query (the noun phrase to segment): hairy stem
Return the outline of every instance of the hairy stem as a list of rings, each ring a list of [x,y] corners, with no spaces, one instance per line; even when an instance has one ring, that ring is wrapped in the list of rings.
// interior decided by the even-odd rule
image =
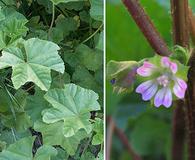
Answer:
[[[180,45],[184,47],[189,47],[189,26],[188,7],[188,0],[171,0],[171,11],[173,19],[173,31],[174,43]]]
[[[184,110],[183,105],[184,107],[184,102],[182,100],[178,100],[177,102],[176,100],[176,109],[174,110],[172,126],[172,160],[183,160],[184,143],[185,137],[185,123],[184,116],[185,118]]]
[[[189,13],[190,27],[190,35],[192,39],[192,41],[194,44],[195,46],[195,16],[194,16],[191,8],[189,8]]]
[[[155,51],[158,54],[162,56],[169,56],[171,53],[166,44],[162,38],[159,33],[154,26],[148,15],[146,13],[142,6],[140,4],[138,0],[122,0],[124,4],[127,8],[129,12],[140,29],[149,43]]]
[[[189,27],[188,8],[188,0],[171,0],[171,10],[173,21],[173,36],[174,44],[180,45],[184,47],[189,47]],[[183,160],[184,143],[185,139],[185,118],[184,107],[184,103],[180,100],[179,99],[176,103],[176,108],[174,112],[173,122],[172,135],[173,142],[172,145],[172,159],[175,160]]]
[[[190,67],[188,74],[188,86],[186,98],[187,104],[187,112],[188,136],[188,146],[189,156],[189,160],[194,160],[195,158],[195,49],[192,53],[189,63]]]

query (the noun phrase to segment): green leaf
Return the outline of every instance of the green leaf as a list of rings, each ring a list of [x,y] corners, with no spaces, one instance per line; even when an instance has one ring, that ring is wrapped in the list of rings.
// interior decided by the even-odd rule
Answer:
[[[12,45],[15,41],[23,36],[25,36],[28,29],[25,25],[28,22],[26,18],[21,14],[10,8],[4,7],[6,8],[0,9],[0,45],[0,49],[2,49]]]
[[[68,73],[64,72],[64,74],[62,74],[55,72],[57,73],[53,73],[52,76],[52,83],[51,88],[63,88],[64,86],[64,84],[66,84],[70,83],[71,79],[70,81],[70,75]]]
[[[82,155],[80,160],[96,160],[95,156],[91,153],[90,152],[86,152],[83,154]]]
[[[30,119],[31,119],[33,123],[38,120],[40,120],[42,118],[41,114],[44,109],[48,108],[48,103],[44,98],[44,94],[46,94],[42,91],[38,89],[37,89],[35,93],[35,95],[31,95],[27,97],[27,102],[25,108],[25,110],[30,117]]]
[[[61,34],[61,30],[55,27],[56,28],[52,28],[51,30],[51,34],[50,37],[53,42],[58,44],[59,43],[63,40],[63,34]]]
[[[56,5],[60,3],[66,3],[71,2],[84,1],[82,0],[50,0]]]
[[[27,129],[32,125],[30,119],[30,117],[25,113],[24,108],[24,107],[26,103],[26,98],[27,94],[23,90],[19,90],[13,95],[9,92],[8,91],[6,95],[4,90],[4,92],[2,92],[2,96],[7,96],[5,97],[0,97],[5,99],[1,100],[4,102],[1,104],[6,106],[1,106],[6,108],[6,112],[2,112],[1,114],[2,118],[1,120],[3,125],[9,128],[14,128],[18,131],[22,131]]]
[[[56,148],[58,153],[55,157],[51,157],[51,160],[68,160],[69,155],[67,153],[64,149],[58,147]]]
[[[102,151],[98,153],[97,160],[104,160],[104,155]]]
[[[64,121],[63,130],[65,138],[66,137],[70,137],[76,134],[80,129],[85,129],[86,133],[90,133],[92,129],[92,125],[89,121],[90,117],[91,116],[90,111],[95,111],[100,109],[100,105],[97,101],[98,99],[98,95],[94,92],[91,90],[85,89],[78,86],[74,84],[68,84],[64,86],[64,89],[52,89],[48,91],[44,97],[51,105],[52,103],[52,108],[44,110],[42,114],[43,114],[43,122],[48,123],[46,124],[54,123],[60,121]]]
[[[169,136],[170,135],[165,133],[170,133],[169,131],[170,129],[166,123],[156,118],[152,117],[148,115],[142,116],[144,117],[139,118],[135,125],[135,127],[132,132],[131,135],[131,142],[132,146],[135,151],[136,152],[141,155],[149,155],[154,153],[158,153],[158,155],[160,155],[165,151],[166,143],[168,143],[169,139],[168,140]]]
[[[71,33],[69,32],[75,31],[76,31],[76,30],[78,27],[78,23],[74,18],[70,17],[68,17],[68,18],[61,15],[59,15],[56,20],[55,23],[56,21],[56,28],[62,32],[60,33],[64,33],[62,35],[65,37],[69,35]]]
[[[4,150],[5,148],[6,150],[6,142],[2,141],[0,141],[0,151]]]
[[[56,156],[57,154],[57,150],[53,147],[48,145],[44,145],[42,146],[38,149],[34,158],[32,159],[35,160],[50,160],[51,158],[51,156]]]
[[[12,81],[15,88],[17,89],[26,83],[31,81],[33,82],[43,90],[47,91],[50,87],[51,81],[50,70],[52,69],[62,73],[64,72],[64,64],[62,60],[58,54],[58,50],[60,49],[55,43],[43,40],[41,40],[37,38],[32,38],[24,42],[24,48],[25,50],[14,47],[13,47],[6,49],[2,52],[2,56],[0,58],[0,69],[5,68],[11,66],[12,66],[13,70],[12,77]]]
[[[89,70],[95,71],[99,69],[102,65],[103,61],[103,53],[101,51],[95,50],[90,49],[89,47],[83,44],[79,45],[76,49],[76,51],[75,51],[78,56],[78,57],[80,60],[81,64],[82,64]]]
[[[7,149],[2,151],[0,154],[0,159],[3,160],[32,160],[33,157],[32,152],[32,146],[35,138],[33,137],[28,137],[24,138],[18,141],[13,144],[10,145]]]
[[[32,152],[33,143],[35,139],[35,137],[26,137],[18,141],[13,144],[10,145],[7,149],[2,151],[0,154],[0,159],[3,160],[50,160],[50,156],[54,155],[54,157],[57,153],[56,149],[51,146],[48,146],[44,145],[38,149],[36,154],[34,158]]]
[[[102,31],[99,36],[99,38],[98,42],[96,46],[96,48],[103,51],[104,47],[104,40],[103,36],[104,38],[103,32],[104,31]]]
[[[75,68],[75,72],[73,73],[72,80],[73,82],[82,87],[89,89],[91,89],[96,92],[100,95],[102,94],[103,90],[102,85],[100,85],[92,74],[85,68],[81,66],[79,66]]]
[[[7,146],[16,142],[16,140],[19,140],[23,138],[31,136],[30,130],[26,130],[21,132],[20,130],[20,132],[16,131],[13,127],[12,129],[6,130],[1,131],[0,138],[0,140],[6,142]]]
[[[11,8],[5,7],[1,8],[0,9],[0,23],[1,21],[0,26],[0,27],[2,30],[5,24],[6,26],[6,24],[11,22],[14,21],[17,23],[15,20],[19,20],[18,21],[20,24],[21,22],[25,25],[28,21],[22,14]]]
[[[6,4],[6,6],[10,6],[8,5],[12,6],[10,5],[16,6],[16,1],[14,0],[3,0],[4,3],[0,2],[0,5],[3,6]]]
[[[68,154],[73,155],[74,155],[77,149],[78,145],[82,139],[88,136],[85,131],[78,131],[74,136],[70,137],[65,137],[64,134],[64,128],[63,130],[64,123],[63,121],[59,121],[55,123],[49,124],[44,123],[40,121],[37,121],[34,125],[34,129],[37,131],[41,132],[43,136],[43,143],[47,145],[59,145],[64,148],[67,152]]]
[[[65,2],[65,0],[50,0],[52,3],[56,5],[60,3]]]
[[[103,4],[103,0],[90,0],[91,6],[90,13],[91,17],[98,21],[103,21],[103,7],[104,9]]]
[[[14,128],[18,131],[23,131],[27,129],[32,126],[32,124],[29,116],[24,112],[25,113],[16,113],[15,117],[16,115],[15,119],[12,114],[4,116],[7,118],[3,118],[2,121],[3,125],[10,128]]]
[[[104,139],[103,130],[104,126],[103,128],[103,120],[98,118],[97,119],[96,117],[95,122],[93,125],[93,129],[95,133],[94,137],[93,135],[92,145],[98,145],[102,143],[103,143]]]

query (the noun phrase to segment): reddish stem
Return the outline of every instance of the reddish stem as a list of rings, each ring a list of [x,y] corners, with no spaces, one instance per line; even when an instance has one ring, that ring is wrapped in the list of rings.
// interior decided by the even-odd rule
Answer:
[[[194,16],[191,8],[189,8],[189,13],[190,27],[190,34],[193,42],[195,45],[195,16]]]
[[[183,160],[184,141],[185,139],[185,123],[184,118],[185,116],[183,108],[184,102],[182,100],[178,100],[176,103],[176,107],[177,107],[174,112],[173,118],[172,131],[172,143],[173,141],[172,148],[172,160]]]
[[[189,24],[188,9],[189,11],[188,4],[188,0],[171,0],[171,9],[173,20],[173,31],[174,43],[180,45],[184,47],[189,47]]]
[[[177,44],[188,48],[189,46],[189,28],[188,9],[188,0],[171,0],[171,11],[173,19],[173,34],[174,44]],[[175,103],[177,104],[176,108],[174,112],[173,122],[173,126],[172,133],[173,131],[172,137],[173,141],[172,148],[172,159],[175,160],[183,160],[183,156],[185,137],[185,118],[184,107],[184,103],[180,100],[179,100]]]
[[[111,154],[112,142],[112,138],[115,126],[114,122],[112,118],[108,118],[108,123],[109,121],[108,125],[109,123],[108,127],[106,139],[107,140],[106,143],[107,141],[106,146],[106,160],[111,160]]]
[[[143,33],[145,37],[148,41],[149,43],[155,51],[158,54],[162,56],[169,56],[171,53],[168,48],[167,45],[162,38],[159,33],[154,26],[148,15],[146,13],[143,8],[140,4],[138,0],[123,0],[124,5],[126,6],[129,12],[140,29]]]
[[[133,159],[134,160],[142,160],[142,158],[134,152],[129,142],[127,141],[129,141],[127,137],[126,136],[123,131],[115,126],[115,131],[117,135],[123,144],[124,146],[132,157]]]
[[[142,160],[142,159],[132,148],[131,144],[130,144],[128,139],[122,130],[117,127],[115,122],[114,121],[112,117],[108,117],[107,120],[114,130],[116,134],[119,138],[122,143],[127,150],[129,154],[133,159],[134,160]],[[109,145],[112,143],[108,143],[112,141],[110,138],[112,138],[112,134],[111,136],[108,131],[108,136],[109,136],[111,137],[107,137],[107,149],[108,147],[106,154],[107,152],[106,160],[110,160],[111,147],[110,149],[111,146]]]
[[[187,103],[187,113],[188,131],[188,146],[189,156],[189,160],[195,160],[195,50],[194,50],[191,57],[189,62],[190,68],[188,74],[188,86],[186,99]]]

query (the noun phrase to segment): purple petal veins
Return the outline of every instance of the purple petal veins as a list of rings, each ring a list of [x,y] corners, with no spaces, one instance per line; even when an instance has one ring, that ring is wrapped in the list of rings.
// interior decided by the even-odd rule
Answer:
[[[154,101],[154,105],[157,107],[161,106],[163,103],[164,95],[166,91],[166,90],[163,86],[163,88],[159,90],[155,96]]]
[[[149,80],[145,82],[140,84],[136,89],[136,92],[142,94],[142,99],[145,101],[150,100],[154,95],[154,104],[156,107],[160,107],[162,105],[168,108],[172,105],[172,99],[173,101],[172,94],[172,88],[170,88],[172,82],[176,83],[175,84],[173,88],[173,91],[175,95],[179,98],[184,98],[187,87],[187,85],[185,81],[181,79],[176,77],[175,73],[177,72],[178,68],[177,64],[173,62],[172,63],[168,57],[162,57],[161,60],[161,67],[158,68],[154,65],[153,64],[146,61],[142,66],[137,69],[137,73],[143,77],[146,77],[152,75],[154,71],[159,71],[160,75],[152,80]],[[159,91],[158,88],[160,85],[161,89]],[[162,67],[168,69],[161,69]]]
[[[187,89],[187,85],[185,81],[179,78],[176,78],[174,88],[173,86],[173,91],[176,96],[181,99],[182,98],[184,98],[186,89]]]
[[[155,94],[157,92],[158,86],[156,83],[153,83],[151,87],[146,90],[142,95],[142,99],[145,101],[150,100]]]
[[[141,94],[145,92],[146,90],[152,86],[153,82],[154,81],[150,80],[145,82],[144,82],[139,85],[136,89],[137,94],[138,93],[142,93]]]
[[[171,106],[172,102],[172,94],[170,88],[167,88],[164,98],[163,103],[164,106],[168,108]]]
[[[154,104],[157,108],[158,107],[162,105],[163,105],[168,108],[169,107],[171,106],[172,102],[172,95],[171,90],[167,87],[163,87],[163,88],[159,90],[155,96],[154,100]]]
[[[150,80],[151,81],[147,81],[139,85],[136,90],[137,93],[141,93],[142,94],[142,98],[145,102],[146,101],[152,98],[155,94],[158,88],[157,82],[156,84],[154,81]]]
[[[150,63],[146,61],[145,61],[143,65],[144,66],[139,67],[137,70],[137,74],[138,74],[144,77],[150,76],[155,69],[157,67],[151,63]]]

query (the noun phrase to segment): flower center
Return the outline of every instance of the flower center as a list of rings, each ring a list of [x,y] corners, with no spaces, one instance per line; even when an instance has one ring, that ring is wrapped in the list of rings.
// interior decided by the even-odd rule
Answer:
[[[157,83],[158,81],[159,85],[162,85],[164,87],[168,86],[169,82],[169,77],[167,75],[163,75],[157,78]]]

